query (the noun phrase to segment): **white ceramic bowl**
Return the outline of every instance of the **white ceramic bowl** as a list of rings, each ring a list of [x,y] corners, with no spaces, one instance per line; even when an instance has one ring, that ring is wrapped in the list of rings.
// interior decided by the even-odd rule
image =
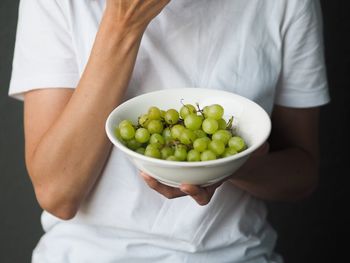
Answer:
[[[182,88],[180,89],[166,89],[144,94],[133,98],[121,104],[110,113],[105,126],[107,135],[111,142],[120,150],[126,154],[131,161],[135,164],[137,168],[145,172],[165,184],[170,186],[177,187],[182,183],[186,183],[205,186],[215,183],[231,175],[247,160],[251,153],[264,143],[270,134],[271,126],[271,122],[267,113],[256,103],[244,97],[225,91],[211,89],[193,88]],[[181,101],[192,104],[199,103],[201,108],[208,105],[215,104],[219,104],[223,106],[225,111],[224,117],[227,121],[233,115],[237,133],[244,138],[248,146],[247,149],[235,155],[228,157],[210,161],[198,162],[181,162],[161,160],[144,156],[129,149],[117,140],[114,135],[114,129],[123,119],[129,119],[136,123],[139,116],[147,112],[149,107],[156,106],[165,110],[172,108],[179,110],[182,106]]]

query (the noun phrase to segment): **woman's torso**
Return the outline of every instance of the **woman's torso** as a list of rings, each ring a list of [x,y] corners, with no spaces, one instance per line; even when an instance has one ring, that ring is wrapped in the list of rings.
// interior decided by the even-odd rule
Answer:
[[[263,203],[230,184],[226,183],[217,191],[209,205],[203,207],[198,205],[187,196],[170,201],[147,187],[135,168],[120,151],[114,148],[103,172],[93,191],[81,207],[76,217],[68,222],[61,221],[45,212],[42,218],[44,228],[47,232],[40,242],[34,254],[39,258],[50,249],[60,258],[64,252],[71,262],[115,262],[124,258],[135,259],[142,255],[140,262],[147,262],[147,255],[150,262],[234,262],[239,259],[244,259],[248,262],[266,262],[274,247],[276,235],[266,221],[266,210]],[[270,113],[273,106],[275,90],[281,68],[281,27],[286,15],[287,1],[223,0],[216,1],[210,0],[173,0],[148,27],[143,38],[130,84],[125,99],[154,90],[181,87],[196,87],[220,89],[240,94],[257,102]],[[105,5],[103,0],[94,0],[79,1],[65,0],[60,3],[71,29],[72,40],[76,53],[80,72],[82,73],[87,62]],[[219,255],[223,260],[216,261]],[[92,250],[86,250],[90,245]]]

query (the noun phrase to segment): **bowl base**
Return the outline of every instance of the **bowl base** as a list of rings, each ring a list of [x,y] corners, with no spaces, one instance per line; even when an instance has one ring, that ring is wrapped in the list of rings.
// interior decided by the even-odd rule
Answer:
[[[151,176],[158,181],[163,184],[168,186],[176,188],[180,188],[181,183],[171,182],[173,181],[167,181],[163,179],[161,179],[156,176],[149,174]],[[225,175],[221,177],[203,184],[201,184],[198,186],[205,187],[206,187],[214,184],[221,181],[222,180],[231,175],[230,173],[229,175]],[[189,184],[191,184],[190,182]]]

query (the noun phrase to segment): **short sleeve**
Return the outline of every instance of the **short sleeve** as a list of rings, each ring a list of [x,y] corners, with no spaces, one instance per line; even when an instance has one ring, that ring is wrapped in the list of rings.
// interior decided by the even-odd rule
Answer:
[[[328,103],[330,99],[329,95],[326,71],[326,67],[324,59],[324,53],[322,25],[322,15],[319,0],[305,0],[303,5],[298,1],[299,6],[302,6],[290,21],[283,32],[283,49],[282,70],[276,92],[275,103],[282,106],[299,108],[320,106]]]
[[[63,11],[58,4],[59,0],[21,0],[19,7],[19,11],[16,38],[12,68],[12,72],[9,90],[9,96],[23,101],[23,93],[30,90],[44,88],[75,88],[79,79],[79,74],[76,57],[72,43],[72,39],[69,28],[69,25]]]

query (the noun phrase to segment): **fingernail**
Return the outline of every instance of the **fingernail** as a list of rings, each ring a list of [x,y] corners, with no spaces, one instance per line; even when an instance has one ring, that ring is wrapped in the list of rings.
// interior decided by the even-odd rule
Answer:
[[[150,176],[143,172],[140,173],[143,178],[148,179],[150,178]]]
[[[186,189],[186,187],[181,185],[180,188],[181,191],[187,194],[188,194],[188,189]]]

